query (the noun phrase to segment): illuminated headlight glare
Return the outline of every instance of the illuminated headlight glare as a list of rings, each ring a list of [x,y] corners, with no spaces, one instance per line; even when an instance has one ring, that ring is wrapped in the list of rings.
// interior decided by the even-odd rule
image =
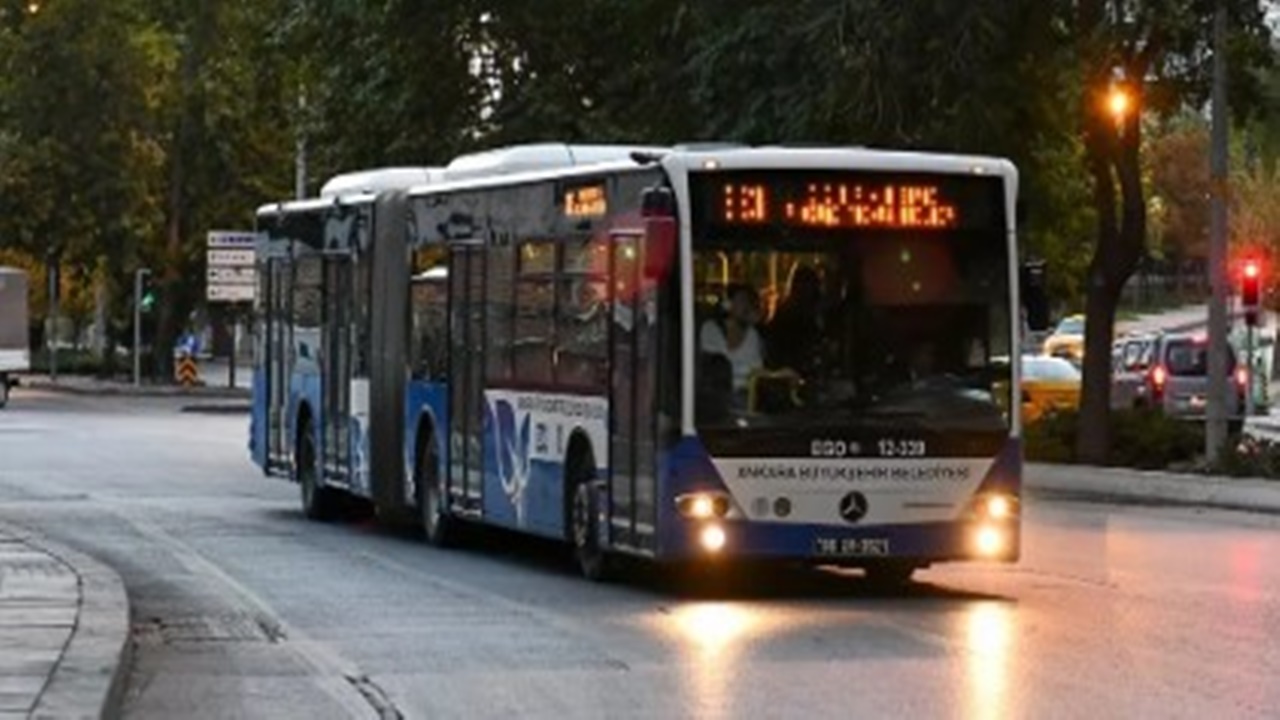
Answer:
[[[727,538],[723,528],[715,524],[704,526],[700,533],[700,541],[704,549],[712,553],[718,552],[725,546]]]
[[[978,528],[974,536],[975,548],[978,554],[987,557],[992,557],[1002,554],[1006,548],[1006,539],[1003,532],[999,528],[988,525],[983,525]]]
[[[677,510],[683,517],[699,520],[703,520],[726,516],[729,511],[730,503],[728,497],[720,493],[706,492],[700,492],[681,496],[676,499]]]
[[[997,495],[988,498],[986,505],[987,514],[991,519],[1000,520],[1007,518],[1012,514],[1013,508],[1011,501],[1006,496]]]
[[[1006,521],[1015,518],[1019,513],[1019,504],[1017,496],[1005,494],[984,494],[973,498],[968,506],[968,518],[977,521]]]
[[[701,519],[710,518],[714,512],[714,505],[711,498],[705,495],[700,495],[693,498],[690,503],[689,510],[690,517]]]

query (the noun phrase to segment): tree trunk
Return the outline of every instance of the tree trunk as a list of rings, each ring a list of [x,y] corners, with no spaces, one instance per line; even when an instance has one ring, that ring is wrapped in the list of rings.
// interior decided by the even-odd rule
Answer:
[[[1136,110],[1125,119],[1120,132],[1096,112],[1086,114],[1086,158],[1094,183],[1094,199],[1099,221],[1097,242],[1090,266],[1087,293],[1082,398],[1076,449],[1078,461],[1090,464],[1104,464],[1109,453],[1110,428],[1111,348],[1113,342],[1116,310],[1125,284],[1137,268],[1145,244],[1146,218],[1139,163],[1140,131],[1139,114]],[[1117,217],[1117,183],[1121,203]]]
[[[152,340],[152,359],[158,378],[173,378],[173,347],[186,320],[185,313],[188,308],[184,293],[178,291],[187,269],[186,255],[183,246],[186,232],[185,201],[185,184],[187,180],[187,154],[191,149],[197,114],[196,104],[200,93],[198,83],[206,40],[212,24],[209,14],[211,3],[201,1],[198,5],[196,28],[183,54],[180,84],[180,106],[169,152],[170,158],[165,221],[165,246],[162,254],[163,264],[157,275],[160,297],[155,335]]]

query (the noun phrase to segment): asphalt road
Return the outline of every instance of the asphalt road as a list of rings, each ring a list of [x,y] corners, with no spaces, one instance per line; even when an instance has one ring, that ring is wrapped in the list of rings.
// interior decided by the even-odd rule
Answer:
[[[763,575],[724,592],[687,593],[643,577],[624,585],[594,585],[578,579],[557,549],[491,534],[461,552],[430,550],[412,536],[366,524],[315,525],[300,518],[293,485],[260,476],[246,457],[246,417],[179,414],[176,401],[63,397],[20,392],[0,417],[0,518],[31,527],[105,560],[122,573],[133,603],[137,648],[125,706],[126,718],[296,718],[905,717],[1266,717],[1280,710],[1280,518],[1153,507],[1120,507],[1031,498],[1026,505],[1024,561],[1015,567],[957,566],[928,570],[905,598],[876,595],[855,577],[820,573]]]

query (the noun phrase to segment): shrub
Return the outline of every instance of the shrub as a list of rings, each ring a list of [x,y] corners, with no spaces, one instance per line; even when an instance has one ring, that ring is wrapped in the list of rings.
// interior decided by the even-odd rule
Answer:
[[[1233,438],[1220,452],[1217,462],[1209,469],[1212,473],[1238,477],[1280,478],[1280,444],[1252,437]]]
[[[1198,425],[1149,410],[1124,410],[1110,413],[1111,447],[1106,464],[1143,469],[1163,469],[1173,465],[1193,462],[1203,447],[1203,431]],[[1025,434],[1026,459],[1043,462],[1069,463],[1077,461],[1075,452],[1079,418],[1078,411],[1070,410],[1049,413],[1027,427]]]

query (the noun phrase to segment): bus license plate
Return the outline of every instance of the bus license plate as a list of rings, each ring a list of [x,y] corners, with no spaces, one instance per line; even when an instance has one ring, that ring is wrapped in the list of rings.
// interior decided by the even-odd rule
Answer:
[[[815,545],[815,553],[820,556],[827,557],[849,557],[888,556],[890,551],[889,540],[885,538],[817,538]]]

